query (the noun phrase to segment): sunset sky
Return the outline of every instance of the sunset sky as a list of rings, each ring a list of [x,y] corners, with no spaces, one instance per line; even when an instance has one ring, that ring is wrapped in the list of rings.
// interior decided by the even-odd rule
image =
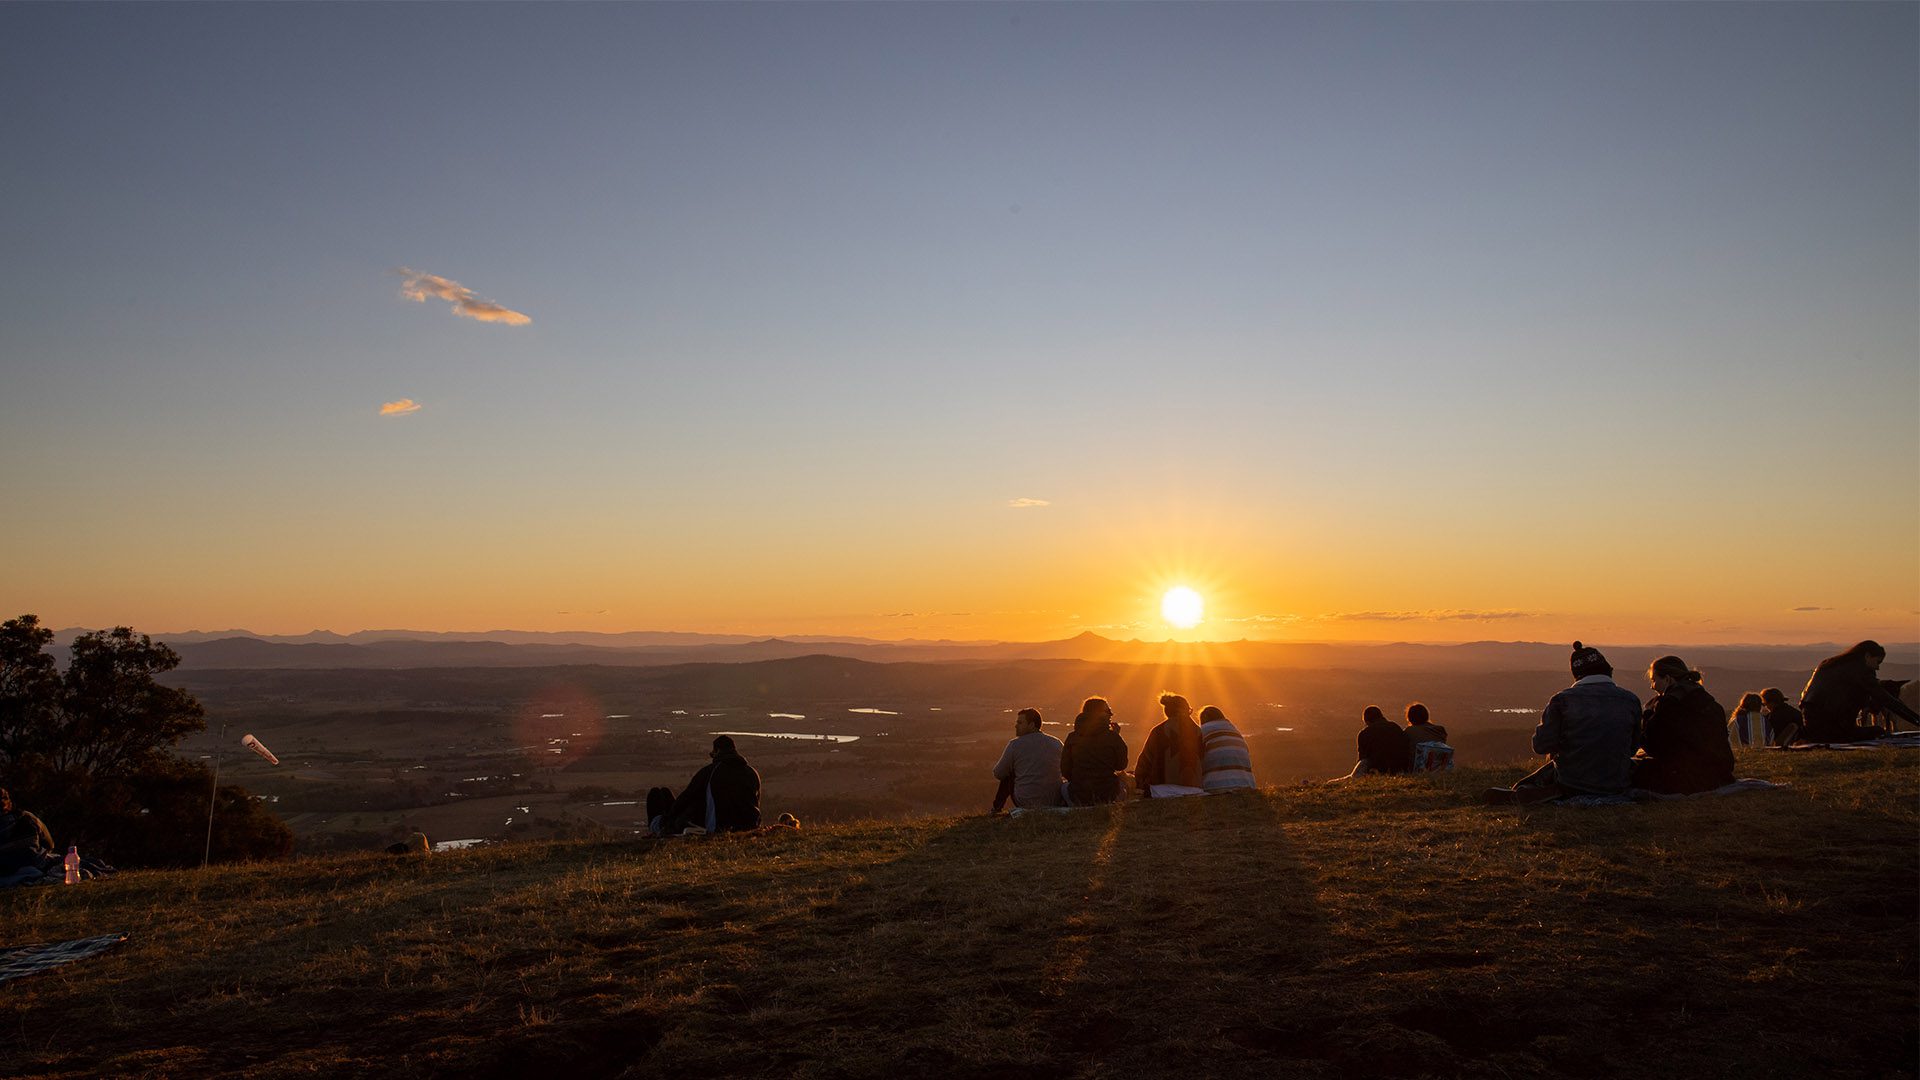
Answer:
[[[929,638],[1168,637],[1161,595],[1190,585],[1207,605],[1190,638],[1693,642],[1920,638],[1920,6],[1733,4],[1671,5],[0,5],[0,605],[62,627],[683,630]]]

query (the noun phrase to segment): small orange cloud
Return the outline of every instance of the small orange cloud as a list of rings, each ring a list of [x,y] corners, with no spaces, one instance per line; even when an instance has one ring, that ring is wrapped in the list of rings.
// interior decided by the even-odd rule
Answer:
[[[403,297],[423,304],[431,297],[448,301],[456,315],[483,322],[517,326],[529,325],[532,321],[529,316],[494,302],[480,299],[472,290],[451,279],[402,267],[398,271],[403,277],[401,292]]]
[[[1022,509],[1046,507],[1050,505],[1050,500],[1024,497],[1010,499],[1006,505],[1011,508]]]
[[[397,400],[383,403],[379,410],[379,416],[397,416],[410,414],[419,411],[423,406],[410,398],[404,398]]]

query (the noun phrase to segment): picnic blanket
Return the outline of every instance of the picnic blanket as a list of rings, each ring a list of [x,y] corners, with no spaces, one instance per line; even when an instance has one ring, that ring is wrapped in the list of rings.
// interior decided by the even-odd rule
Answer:
[[[1796,752],[1823,749],[1846,750],[1850,751],[1913,748],[1920,748],[1920,731],[1900,733],[1866,741],[1846,743],[1811,743],[1769,748]]]
[[[0,982],[37,973],[93,956],[127,939],[127,934],[118,933],[48,944],[35,944],[0,950]]]
[[[1708,791],[1682,795],[1661,793],[1635,788],[1618,795],[1571,795],[1547,801],[1555,805],[1581,807],[1618,806],[1642,802],[1665,802],[1730,795],[1744,792],[1783,789],[1789,786],[1755,778],[1744,778]]]

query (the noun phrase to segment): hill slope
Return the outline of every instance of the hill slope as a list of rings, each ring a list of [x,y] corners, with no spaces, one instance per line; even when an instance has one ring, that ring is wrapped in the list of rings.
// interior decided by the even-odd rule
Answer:
[[[9,984],[0,999],[0,1073],[46,1075],[685,1075],[1142,1077],[1168,1075],[1487,1077],[1913,1075],[1920,761],[1890,753],[1745,755],[1742,772],[1791,781],[1793,790],[1620,809],[1479,808],[1475,791],[1518,770],[1464,770],[1440,781],[1398,780],[998,819],[934,819],[702,842],[516,845],[420,860],[356,857],[189,873],[134,873],[84,887],[0,893],[9,944],[127,930],[132,940],[103,957]]]

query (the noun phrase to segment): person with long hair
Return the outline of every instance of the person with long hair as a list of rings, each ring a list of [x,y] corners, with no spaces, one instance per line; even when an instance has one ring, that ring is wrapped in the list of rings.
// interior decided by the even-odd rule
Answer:
[[[1883,686],[1876,675],[1887,654],[1885,648],[1873,640],[1860,641],[1842,653],[1820,662],[1803,690],[1800,710],[1804,718],[1798,741],[1804,743],[1835,743],[1856,742],[1880,737],[1882,730],[1856,723],[1859,713],[1869,708],[1920,726],[1920,716]]]
[[[1655,660],[1648,670],[1649,685],[1655,693],[1642,717],[1641,754],[1633,760],[1633,783],[1636,788],[1670,794],[1688,794],[1709,791],[1734,781],[1734,758],[1727,731],[1727,713],[1704,687],[1701,673],[1688,667],[1680,657],[1668,655]]]
[[[1200,729],[1194,718],[1194,710],[1187,698],[1179,694],[1166,692],[1158,699],[1166,718],[1150,732],[1135,768],[1135,783],[1142,794],[1152,798],[1202,793],[1203,772]]]
[[[1077,807],[1117,801],[1125,793],[1120,780],[1128,762],[1128,750],[1110,704],[1104,697],[1094,696],[1086,699],[1064,744],[1060,767],[1067,782],[1069,802]]]
[[[1749,692],[1742,695],[1728,724],[1729,739],[1744,747],[1752,747],[1768,745],[1764,728],[1765,718],[1763,714],[1764,702],[1759,694]]]

